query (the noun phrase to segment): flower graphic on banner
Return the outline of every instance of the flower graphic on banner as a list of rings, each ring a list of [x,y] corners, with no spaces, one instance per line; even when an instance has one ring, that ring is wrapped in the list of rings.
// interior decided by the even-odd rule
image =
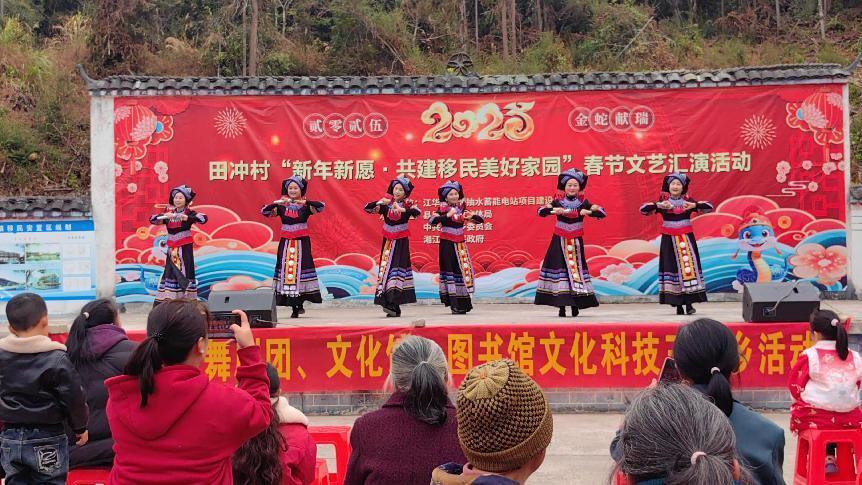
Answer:
[[[740,129],[740,132],[744,142],[749,146],[756,149],[762,149],[768,147],[775,138],[776,130],[774,123],[769,118],[759,115],[754,115],[746,120]]]
[[[792,128],[812,133],[817,144],[824,146],[831,144],[839,144],[843,142],[843,132],[842,128],[843,118],[843,102],[840,94],[819,91],[810,95],[801,103],[786,103],[786,109],[787,113],[786,122]]]
[[[217,132],[226,138],[231,139],[241,135],[245,130],[247,123],[245,118],[241,111],[232,107],[228,107],[218,112],[215,118],[214,125]]]
[[[123,160],[140,160],[147,154],[147,145],[154,145],[172,140],[174,132],[172,116],[158,116],[149,108],[139,104],[133,104],[116,108],[114,114],[115,146],[116,156]]]
[[[847,274],[847,248],[843,246],[832,246],[825,248],[819,244],[810,243],[799,246],[795,255],[790,258],[790,262],[794,267],[793,273],[800,278],[812,278],[825,285],[834,284]]]

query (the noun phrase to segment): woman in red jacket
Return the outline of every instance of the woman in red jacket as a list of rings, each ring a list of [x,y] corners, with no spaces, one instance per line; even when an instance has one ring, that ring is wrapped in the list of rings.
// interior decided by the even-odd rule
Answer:
[[[115,460],[109,480],[110,484],[157,484],[232,485],[231,455],[245,442],[269,426],[272,415],[266,370],[245,314],[237,310],[242,325],[231,325],[238,349],[239,365],[236,371],[237,387],[212,383],[200,369],[207,347],[206,327],[211,315],[204,304],[190,300],[170,300],[152,309],[147,322],[147,337],[134,352],[125,368],[125,374],[105,381],[108,391],[107,416],[114,439]]]
[[[301,411],[291,406],[286,397],[280,395],[280,382],[277,370],[272,364],[267,363],[270,399],[272,403],[273,418],[268,428],[244,444],[233,456],[234,485],[309,485],[314,481],[317,449],[315,441],[308,432],[308,419]]]

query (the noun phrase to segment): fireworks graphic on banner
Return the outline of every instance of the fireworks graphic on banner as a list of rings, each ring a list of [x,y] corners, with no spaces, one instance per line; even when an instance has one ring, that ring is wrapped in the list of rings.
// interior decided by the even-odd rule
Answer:
[[[776,127],[771,120],[761,115],[756,115],[747,119],[741,127],[741,135],[745,143],[749,146],[756,149],[762,149],[770,145],[775,138]]]
[[[246,119],[240,111],[230,107],[220,111],[216,116],[214,125],[218,133],[227,138],[234,138],[242,134],[246,127]]]

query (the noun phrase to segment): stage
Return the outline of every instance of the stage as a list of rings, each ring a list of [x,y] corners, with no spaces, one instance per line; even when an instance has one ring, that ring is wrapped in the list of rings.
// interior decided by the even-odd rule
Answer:
[[[742,322],[741,302],[710,302],[696,305],[697,314],[680,316],[676,315],[673,307],[651,303],[619,303],[603,304],[597,308],[583,310],[578,317],[557,317],[557,308],[521,303],[477,303],[473,311],[466,315],[452,315],[445,306],[425,302],[403,306],[402,318],[386,318],[379,306],[360,303],[327,302],[321,305],[306,304],[306,313],[298,319],[289,319],[290,308],[278,307],[280,328],[322,326],[338,327],[349,326],[398,327],[410,326],[418,322],[430,327],[448,325],[476,325],[491,328],[496,325],[513,324],[521,325],[558,323],[567,325],[602,323],[628,323],[642,325],[646,323],[682,323],[701,317],[711,318],[727,323]],[[862,300],[826,300],[820,304],[823,309],[833,309],[839,313],[853,318],[854,325],[850,332],[862,333]],[[130,330],[141,330],[146,328],[146,317],[151,305],[126,305],[126,312],[121,315],[123,326]]]

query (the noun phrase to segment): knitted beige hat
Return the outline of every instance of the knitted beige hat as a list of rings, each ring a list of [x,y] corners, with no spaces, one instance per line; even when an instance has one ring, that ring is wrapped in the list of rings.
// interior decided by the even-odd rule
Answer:
[[[511,360],[499,360],[475,367],[466,376],[459,389],[457,397],[457,413],[459,441],[467,459],[475,468],[490,472],[505,472],[519,468],[550,445],[553,429],[552,415],[546,399],[539,386]]]

